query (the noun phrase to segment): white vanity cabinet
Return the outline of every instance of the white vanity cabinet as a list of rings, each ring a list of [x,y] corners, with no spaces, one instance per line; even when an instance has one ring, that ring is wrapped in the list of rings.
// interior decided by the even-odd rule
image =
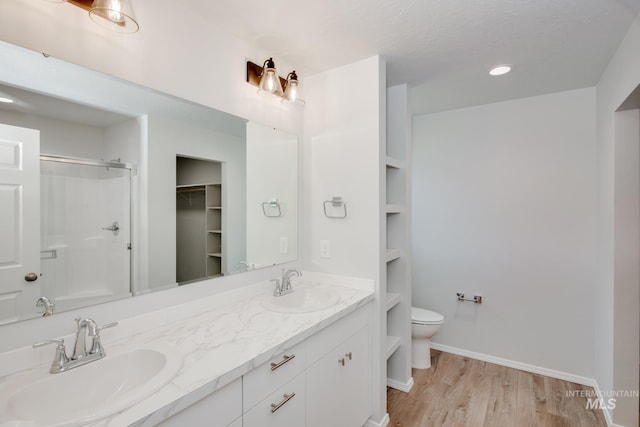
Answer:
[[[369,303],[350,314],[321,330],[304,341],[284,350],[270,360],[260,365],[232,383],[206,397],[161,423],[161,427],[175,427],[189,425],[202,425],[218,427],[361,427],[370,415],[370,399],[369,392],[370,374]]]
[[[360,310],[348,318],[333,325],[308,340],[308,355],[315,354],[322,355],[308,367],[306,372],[307,390],[306,427],[338,426],[343,427],[361,427],[370,416],[369,377],[370,373],[369,348],[369,329],[367,325],[367,310]]]

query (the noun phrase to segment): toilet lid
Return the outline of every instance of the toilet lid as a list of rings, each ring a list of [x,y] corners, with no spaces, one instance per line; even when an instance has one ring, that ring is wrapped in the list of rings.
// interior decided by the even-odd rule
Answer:
[[[438,313],[428,310],[416,307],[412,307],[411,311],[412,323],[423,324],[440,324],[444,322],[444,316]]]

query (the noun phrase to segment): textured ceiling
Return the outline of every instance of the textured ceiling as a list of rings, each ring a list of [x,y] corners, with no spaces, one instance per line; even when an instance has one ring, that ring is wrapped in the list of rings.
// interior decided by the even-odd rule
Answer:
[[[198,0],[182,4],[207,18],[211,24],[248,42],[279,60],[294,66],[302,77],[378,54],[388,61],[388,86],[407,82],[412,89],[412,106],[415,113],[431,112],[594,85],[640,9],[640,0],[353,0],[298,1],[268,0],[223,1]],[[488,78],[488,67],[500,63],[513,63],[515,71],[500,79]]]

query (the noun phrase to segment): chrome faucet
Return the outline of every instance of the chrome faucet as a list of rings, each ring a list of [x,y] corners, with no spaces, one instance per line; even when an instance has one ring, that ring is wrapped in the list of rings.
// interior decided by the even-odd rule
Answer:
[[[281,279],[271,279],[272,282],[276,283],[276,287],[273,294],[276,298],[277,297],[293,292],[290,280],[294,274],[301,278],[302,274],[298,269],[292,268],[286,271],[282,268],[282,275]]]
[[[48,298],[44,296],[43,296],[38,299],[36,303],[36,307],[45,309],[44,310],[41,314],[43,318],[44,317],[50,316],[54,314],[55,304]]]
[[[117,326],[117,322],[111,323],[99,328],[94,320],[89,318],[81,319],[76,317],[77,330],[73,353],[71,357],[67,356],[63,339],[47,340],[33,344],[33,348],[35,348],[50,344],[57,344],[55,356],[50,369],[50,373],[57,373],[66,371],[102,358],[106,356],[104,349],[101,344],[100,331],[107,328]],[[87,349],[86,337],[92,337],[91,347]]]

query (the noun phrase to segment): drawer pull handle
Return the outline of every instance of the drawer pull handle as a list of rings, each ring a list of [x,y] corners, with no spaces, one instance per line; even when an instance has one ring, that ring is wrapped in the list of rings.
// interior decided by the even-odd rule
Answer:
[[[352,360],[352,352],[348,352],[350,353],[345,354],[345,357],[348,357],[349,360]]]
[[[339,363],[343,366],[345,366],[345,360],[346,359],[342,358],[338,360],[338,364]]]
[[[289,394],[283,394],[284,399],[280,402],[276,404],[277,403],[272,403],[271,406],[271,412],[274,413],[284,405],[295,396],[295,392],[293,392]]]
[[[274,371],[291,360],[295,358],[295,354],[291,354],[290,356],[286,355],[283,355],[283,360],[277,363],[272,362],[271,365],[271,370]]]

